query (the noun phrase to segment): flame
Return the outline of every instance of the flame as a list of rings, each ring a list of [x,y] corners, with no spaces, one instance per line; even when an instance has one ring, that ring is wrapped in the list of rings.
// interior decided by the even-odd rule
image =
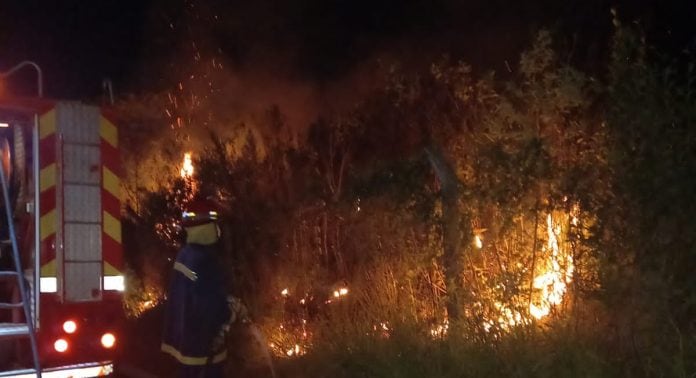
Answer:
[[[295,344],[293,348],[289,349],[286,352],[287,357],[298,356],[305,354],[304,350],[301,348],[299,344]]]
[[[477,249],[481,249],[483,247],[483,243],[482,238],[480,235],[475,235],[474,240],[474,245],[475,245]]]
[[[348,288],[344,287],[343,287],[334,291],[333,294],[334,298],[338,298],[344,296],[348,294]]]
[[[489,306],[484,302],[473,302],[474,308],[466,312],[467,316],[482,316],[481,327],[487,332],[492,332],[494,336],[500,332],[508,332],[516,327],[530,325],[533,319],[540,320],[550,315],[555,307],[562,304],[568,291],[568,286],[572,281],[575,267],[571,250],[567,247],[569,231],[581,224],[579,205],[574,205],[569,212],[555,211],[546,214],[544,227],[539,227],[539,240],[545,240],[534,255],[534,270],[529,278],[519,289],[527,290],[531,287],[530,297],[524,294],[503,300],[488,302]],[[314,337],[307,319],[302,318],[301,323],[291,322],[274,328],[272,337],[274,342],[269,345],[275,355],[280,357],[291,358],[306,354],[312,350],[312,341]],[[449,324],[446,314],[443,319],[439,319],[425,326],[423,336],[432,340],[442,339],[452,332],[449,328]],[[393,331],[392,325],[387,321],[376,321],[366,330],[367,334],[383,338],[390,338]],[[335,287],[326,294],[330,297],[323,302],[329,304],[339,301],[350,292],[347,287]],[[473,244],[476,248],[483,248],[483,237],[479,229],[474,233]],[[492,289],[497,292],[506,290],[505,285],[499,284]],[[518,261],[516,265],[521,272],[525,272],[523,263]],[[298,302],[304,306],[307,294]],[[281,293],[285,297],[289,292],[285,288]]]
[[[181,177],[186,179],[192,177],[194,170],[191,157],[191,152],[186,152],[184,155],[183,163],[180,172]]]
[[[572,281],[574,270],[574,264],[572,255],[561,248],[562,242],[567,235],[561,227],[561,222],[554,220],[554,215],[548,213],[546,219],[546,231],[547,241],[542,250],[543,254],[541,259],[537,259],[537,265],[532,282],[532,299],[529,304],[527,315],[523,309],[526,305],[521,306],[519,302],[509,305],[494,301],[495,315],[485,320],[483,324],[484,330],[488,332],[493,328],[506,331],[515,326],[527,323],[529,319],[528,315],[539,320],[549,315],[554,307],[562,303],[568,288],[567,285]],[[579,226],[579,206],[574,205],[569,214],[565,213],[571,226]]]
[[[559,247],[559,237],[561,233],[561,228],[559,224],[555,224],[551,214],[548,214],[546,219],[547,229],[547,240],[546,251],[552,253],[543,265],[544,271],[535,277],[532,284],[534,289],[539,293],[529,305],[529,312],[535,319],[540,319],[550,314],[552,307],[561,304],[564,296],[567,290],[567,286],[572,280],[574,270],[573,259],[571,255],[562,253]],[[571,214],[571,223],[575,225],[578,223],[576,215]]]
[[[440,338],[444,338],[447,334],[449,327],[449,323],[447,318],[445,318],[443,322],[440,324],[435,325],[435,326],[430,329],[430,333],[431,337],[435,339]]]
[[[281,292],[281,295],[285,297],[289,295],[289,290],[288,288],[284,288]]]

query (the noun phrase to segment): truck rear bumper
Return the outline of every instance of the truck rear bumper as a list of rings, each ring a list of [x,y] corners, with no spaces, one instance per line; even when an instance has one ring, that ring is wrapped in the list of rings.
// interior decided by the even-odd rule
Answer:
[[[42,371],[42,378],[82,378],[108,376],[112,374],[114,369],[112,361],[106,361],[104,362],[85,363],[52,368],[48,368]],[[32,369],[23,369],[25,370],[20,370],[0,372],[0,377],[4,378],[8,377],[17,378],[34,378],[37,376],[35,371]]]

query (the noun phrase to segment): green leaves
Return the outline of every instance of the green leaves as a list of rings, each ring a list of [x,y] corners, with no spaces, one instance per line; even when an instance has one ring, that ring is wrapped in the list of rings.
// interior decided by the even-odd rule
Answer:
[[[520,60],[520,69],[526,82],[531,82],[542,80],[550,80],[556,76],[553,72],[556,62],[556,55],[552,47],[552,38],[550,32],[545,30],[538,33],[535,41],[531,49],[523,53]]]

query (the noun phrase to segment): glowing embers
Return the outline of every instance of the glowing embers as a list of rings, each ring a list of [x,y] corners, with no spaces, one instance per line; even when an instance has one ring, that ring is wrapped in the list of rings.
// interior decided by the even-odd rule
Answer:
[[[298,355],[304,354],[304,352],[300,346],[298,345],[300,344],[295,344],[294,348],[292,348],[286,351],[286,355],[289,357],[296,356],[300,356]]]
[[[281,324],[270,330],[269,339],[273,340],[267,344],[269,351],[278,357],[297,357],[306,354],[311,347],[312,336],[307,328],[307,319],[301,319],[300,324],[289,324],[286,326]]]
[[[449,321],[446,317],[443,322],[432,327],[431,326],[430,332],[430,336],[435,339],[444,338],[447,334],[449,327]]]
[[[269,342],[266,344],[270,353],[278,357],[287,358],[293,358],[304,355],[311,350],[313,337],[308,321],[311,317],[310,313],[339,299],[343,299],[348,293],[348,289],[344,287],[334,287],[335,290],[328,290],[321,295],[315,295],[305,292],[296,293],[285,287],[278,291],[281,297],[277,297],[282,303],[286,311],[291,311],[283,316],[283,320],[267,328],[265,332]]]
[[[140,317],[143,313],[156,306],[164,299],[164,294],[157,288],[151,286],[147,286],[141,289],[141,293],[137,300],[133,300],[127,307],[129,314],[136,317]]]

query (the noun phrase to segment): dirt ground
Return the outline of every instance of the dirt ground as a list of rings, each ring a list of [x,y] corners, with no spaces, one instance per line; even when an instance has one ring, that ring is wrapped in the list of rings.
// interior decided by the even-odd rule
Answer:
[[[160,351],[161,332],[163,317],[163,311],[161,306],[144,313],[140,318],[128,320],[125,326],[124,335],[123,355],[116,364],[117,378],[167,378],[176,376],[177,367],[174,360]],[[256,341],[246,325],[233,328],[228,338],[228,358],[226,366],[226,376],[233,378],[263,378],[272,376],[257,341]]]

